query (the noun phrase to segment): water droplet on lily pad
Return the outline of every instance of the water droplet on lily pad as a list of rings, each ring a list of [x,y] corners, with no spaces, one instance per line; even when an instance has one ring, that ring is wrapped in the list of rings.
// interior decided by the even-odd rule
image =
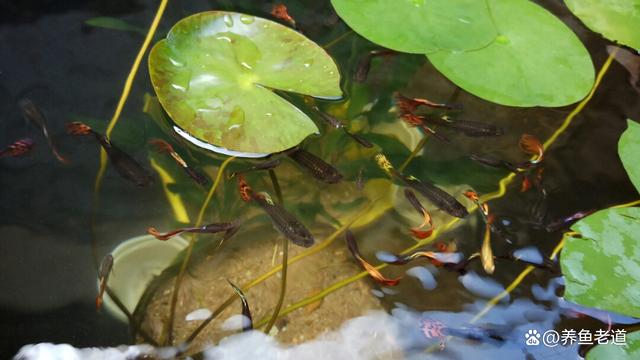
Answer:
[[[218,110],[222,108],[223,103],[222,99],[215,97],[216,98],[211,98],[206,100],[206,103],[211,110]]]
[[[223,18],[224,19],[224,23],[229,27],[233,27],[234,23],[233,17],[229,14],[225,14]]]
[[[240,16],[240,21],[245,24],[252,24],[255,20],[255,18],[254,17],[249,15],[244,15],[244,14]]]

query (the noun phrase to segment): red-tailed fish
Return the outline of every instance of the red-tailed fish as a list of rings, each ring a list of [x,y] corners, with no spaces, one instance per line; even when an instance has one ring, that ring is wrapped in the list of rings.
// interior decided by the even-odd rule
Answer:
[[[98,294],[96,298],[96,309],[100,309],[103,302],[103,296],[106,289],[108,280],[113,266],[113,257],[111,254],[107,254],[103,259],[100,265],[99,270],[99,290]]]
[[[29,138],[25,138],[16,141],[3,150],[0,151],[0,158],[11,157],[15,157],[22,156],[28,153],[33,149],[34,145],[34,141]]]
[[[112,164],[120,176],[134,183],[139,186],[149,186],[153,181],[153,177],[135,160],[129,155],[117,147],[105,136],[95,131],[86,124],[79,122],[67,123],[67,131],[71,134],[77,136],[89,135],[93,134],[98,142],[106,152]]]
[[[393,279],[389,279],[385,277],[378,269],[366,261],[360,254],[357,243],[353,234],[350,230],[346,230],[346,240],[347,246],[352,255],[358,262],[363,269],[367,271],[372,278],[379,283],[386,286],[396,286],[402,278]]]
[[[35,104],[32,100],[26,98],[21,100],[18,105],[21,108],[22,114],[26,121],[30,122],[40,128],[44,135],[54,156],[55,156],[58,161],[64,164],[68,164],[71,162],[60,153],[49,132],[45,115]]]
[[[311,247],[315,242],[314,238],[310,232],[295,216],[285,209],[282,205],[275,203],[267,193],[263,192],[255,193],[247,183],[243,175],[237,175],[241,199],[247,202],[252,201],[256,202],[267,214],[271,219],[274,226],[280,233],[296,245],[303,247]]]
[[[214,233],[225,232],[238,226],[238,224],[234,222],[222,222],[220,223],[213,223],[197,227],[187,227],[176,229],[165,233],[161,233],[155,228],[150,226],[147,230],[147,233],[153,236],[158,240],[165,241],[183,233],[216,234]]]
[[[197,183],[201,185],[205,185],[208,181],[207,177],[201,173],[189,166],[186,162],[174,149],[172,145],[163,140],[159,139],[153,139],[149,142],[154,145],[159,153],[162,153],[170,155],[178,165],[182,167],[189,177]]]
[[[334,167],[315,155],[303,149],[298,148],[288,153],[288,156],[298,164],[305,169],[316,179],[329,184],[335,184],[341,181],[343,177],[341,173]]]
[[[406,176],[395,169],[384,155],[380,153],[374,156],[378,166],[391,176],[399,180],[406,185],[419,193],[433,203],[435,206],[451,215],[460,218],[465,218],[468,214],[467,209],[451,195],[431,183],[421,181],[413,176]]]

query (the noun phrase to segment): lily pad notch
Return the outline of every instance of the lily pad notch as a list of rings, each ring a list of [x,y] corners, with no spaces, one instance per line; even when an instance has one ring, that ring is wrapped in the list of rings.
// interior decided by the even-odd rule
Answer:
[[[273,90],[287,91],[320,98],[336,99],[342,97],[339,71],[334,61],[324,49],[298,32],[270,20],[234,12],[210,11],[195,14],[181,20],[172,27],[166,38],[155,44],[149,56],[149,72],[154,89],[162,106],[175,123],[174,130],[198,147],[229,155],[248,157],[261,157],[295,147],[309,135],[320,132],[314,122],[302,111],[276,94]]]

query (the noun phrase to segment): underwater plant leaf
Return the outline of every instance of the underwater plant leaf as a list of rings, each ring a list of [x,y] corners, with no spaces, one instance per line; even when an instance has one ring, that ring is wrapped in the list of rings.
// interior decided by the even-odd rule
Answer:
[[[149,58],[150,76],[160,103],[179,128],[181,134],[194,143],[203,146],[212,145],[222,152],[226,150],[251,154],[246,156],[258,157],[288,149],[298,144],[309,135],[318,132],[318,128],[307,115],[272,91],[274,89],[325,98],[334,98],[342,96],[339,71],[330,56],[319,46],[296,31],[269,20],[233,12],[211,11],[196,14],[180,20],[169,32],[166,39],[159,41],[152,49]]]
[[[355,31],[372,42],[397,51],[420,54],[428,53],[442,49],[459,51],[477,49],[490,43],[497,34],[485,1],[468,0],[331,0],[332,4],[339,16]]]
[[[96,17],[87,20],[83,23],[90,26],[103,28],[122,31],[135,32],[142,35],[146,35],[146,30],[140,27],[134,26],[121,19],[112,17]]]
[[[620,138],[618,145],[618,152],[624,167],[627,172],[630,179],[639,193],[640,193],[640,124],[628,119],[627,124],[629,125]]]
[[[513,0],[509,1],[487,0],[492,12],[500,35],[489,45],[476,51],[463,52],[441,51],[426,55],[432,64],[451,81],[465,90],[483,99],[504,105],[525,107],[530,106],[564,106],[578,101],[585,97],[594,83],[594,68],[589,53],[575,34],[561,21],[549,12],[533,2],[526,0]]]
[[[566,287],[564,296],[568,300],[585,306],[598,308],[634,317],[640,317],[640,244],[637,240],[637,236],[640,232],[640,208],[612,208],[599,211],[579,221],[571,227],[583,236],[567,238],[560,260],[562,271],[565,277]]]
[[[574,15],[580,19],[587,27],[594,31],[602,34],[606,38],[631,47],[636,49],[640,49],[640,31],[637,30],[640,23],[640,0],[565,0],[564,2]]]
[[[640,358],[640,331],[635,331],[626,334],[626,345],[622,346],[615,344],[605,344],[597,345],[587,353],[586,358],[588,360],[609,360],[613,359],[620,360],[631,360]]]

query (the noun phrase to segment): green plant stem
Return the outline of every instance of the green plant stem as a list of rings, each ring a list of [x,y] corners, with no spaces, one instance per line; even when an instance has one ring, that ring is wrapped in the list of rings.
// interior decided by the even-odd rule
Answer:
[[[332,47],[338,43],[343,40],[351,34],[354,32],[351,30],[349,30],[344,33],[338,36],[338,37],[324,45],[322,47],[326,50]]]
[[[402,172],[410,163],[425,145],[428,138],[426,135],[425,135],[416,146],[413,150],[409,157],[407,158],[399,168],[399,171]]]
[[[286,262],[289,265],[306,257],[314,254],[326,248],[336,240],[338,236],[342,234],[351,225],[360,218],[368,213],[374,205],[379,199],[378,198],[365,206],[353,217],[346,222],[320,244],[293,257]],[[193,341],[204,329],[212,321],[229,306],[234,302],[237,297],[234,293],[214,310],[212,314],[199,325],[189,336],[186,341],[187,345]],[[254,280],[248,284],[242,287],[243,292],[247,291],[251,288],[259,284],[282,269],[282,265],[278,265],[269,271]],[[263,325],[269,320],[266,320],[261,324]]]
[[[282,242],[283,252],[282,259],[281,282],[279,297],[270,320],[265,329],[265,333],[268,334],[273,326],[281,310],[286,292],[287,279],[288,257],[288,245],[289,247],[288,239],[284,236],[282,236]],[[283,205],[283,200],[281,191],[275,171],[271,168],[269,172],[273,186],[281,206]]]
[[[269,173],[274,189],[279,204],[282,205],[283,203],[283,198],[281,189],[274,169],[269,169]]]
[[[190,239],[183,262],[182,263],[175,282],[170,305],[169,316],[162,333],[160,343],[164,345],[170,345],[173,341],[173,326],[175,315],[175,311],[179,292],[185,273],[187,267],[190,260],[197,237],[195,234]],[[222,175],[226,167],[235,157],[230,157],[222,163],[218,171],[215,181],[210,189],[204,202],[200,209],[198,217],[195,225],[196,227],[200,226],[203,220],[205,211],[211,201],[216,190],[223,176]]]
[[[288,239],[282,235],[283,242],[282,240],[283,252],[282,259],[281,282],[281,286],[278,301],[275,307],[271,317],[266,327],[264,332],[268,335],[276,320],[280,315],[286,291],[287,280],[287,276],[288,248]]]
[[[138,329],[135,325],[135,320],[134,322],[133,316],[115,293],[108,285],[105,290],[113,302],[124,314],[127,318],[129,322],[131,333],[134,343],[137,336],[138,332],[146,342],[154,346],[158,346],[158,343],[142,328]]]

